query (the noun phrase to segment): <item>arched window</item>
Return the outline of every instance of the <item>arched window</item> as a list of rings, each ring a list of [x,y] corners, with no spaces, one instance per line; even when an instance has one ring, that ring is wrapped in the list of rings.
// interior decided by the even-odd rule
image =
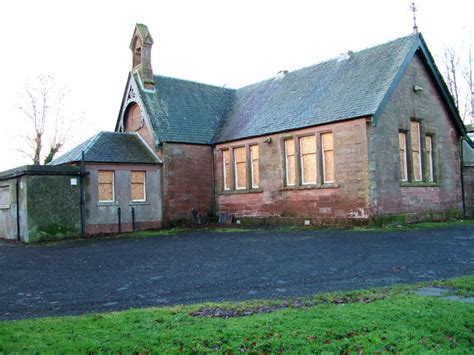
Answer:
[[[127,108],[124,121],[124,131],[138,131],[142,126],[141,111],[139,105],[135,103],[131,103]]]

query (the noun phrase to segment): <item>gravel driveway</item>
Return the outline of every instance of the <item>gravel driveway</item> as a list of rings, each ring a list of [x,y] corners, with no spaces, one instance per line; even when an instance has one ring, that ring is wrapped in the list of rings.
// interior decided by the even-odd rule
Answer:
[[[441,279],[465,274],[474,273],[474,226],[459,226],[446,228],[390,232],[361,232],[333,230],[281,231],[273,230],[227,233],[204,231],[190,231],[166,236],[61,242],[56,244],[34,246],[0,243],[0,319],[15,319],[56,315],[70,315],[142,307],[225,300],[243,300],[253,298],[283,298],[309,295],[320,292],[368,288],[387,285]]]

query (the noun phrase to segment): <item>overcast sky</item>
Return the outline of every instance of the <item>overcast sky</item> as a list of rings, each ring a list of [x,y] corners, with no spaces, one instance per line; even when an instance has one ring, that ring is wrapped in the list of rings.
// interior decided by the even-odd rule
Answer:
[[[413,24],[409,0],[348,0],[316,1],[290,0],[286,1],[242,0],[235,1],[217,0],[186,1],[182,0],[143,0],[89,1],[17,0],[2,3],[0,14],[0,32],[2,80],[0,87],[1,126],[0,133],[0,171],[30,163],[17,149],[25,147],[19,136],[29,131],[29,124],[20,110],[25,83],[43,73],[53,75],[58,83],[70,88],[71,117],[82,115],[84,120],[65,149],[74,146],[100,130],[113,130],[131,63],[130,42],[135,22],[147,24],[155,42],[152,52],[153,73],[217,85],[237,88],[272,77],[281,69],[292,70],[311,65],[334,57],[347,50],[355,51],[391,40],[411,33]],[[460,48],[472,39],[474,0],[418,0],[418,25],[434,55],[440,54],[445,46]]]

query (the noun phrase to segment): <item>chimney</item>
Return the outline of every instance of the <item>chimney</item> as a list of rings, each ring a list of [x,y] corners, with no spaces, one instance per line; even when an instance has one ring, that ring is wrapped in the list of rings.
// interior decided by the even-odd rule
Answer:
[[[132,71],[137,71],[143,84],[146,89],[153,90],[155,89],[155,85],[153,72],[151,64],[151,48],[153,44],[153,39],[146,25],[140,24],[136,24],[130,45],[130,48],[132,52]]]

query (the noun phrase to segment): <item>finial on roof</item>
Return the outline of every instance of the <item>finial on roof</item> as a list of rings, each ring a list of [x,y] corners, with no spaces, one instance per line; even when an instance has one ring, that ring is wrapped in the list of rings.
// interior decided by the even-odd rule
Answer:
[[[413,24],[414,22],[413,29],[413,33],[416,34],[419,32],[418,29],[418,27],[416,23],[416,17],[417,7],[415,3],[416,2],[412,2],[410,8],[413,14]]]

